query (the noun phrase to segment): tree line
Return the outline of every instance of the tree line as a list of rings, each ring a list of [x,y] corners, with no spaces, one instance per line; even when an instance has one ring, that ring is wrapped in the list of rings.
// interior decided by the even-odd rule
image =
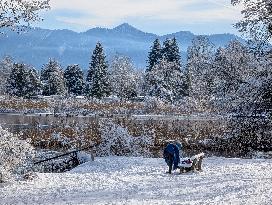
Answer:
[[[28,98],[38,95],[85,95],[85,96],[99,99],[113,95],[123,99],[130,99],[140,95],[154,97],[163,101],[173,103],[181,101],[185,99],[195,106],[197,110],[228,110],[244,103],[244,99],[265,98],[262,90],[266,89],[265,99],[270,97],[269,77],[271,74],[271,59],[267,57],[267,54],[257,55],[246,45],[236,40],[230,42],[227,46],[216,48],[209,40],[207,36],[197,36],[193,41],[187,52],[187,61],[182,64],[178,44],[175,38],[165,40],[162,45],[158,39],[155,40],[148,53],[146,70],[142,72],[137,70],[129,58],[125,56],[115,56],[110,65],[108,64],[103,48],[102,44],[98,42],[92,54],[86,77],[79,65],[70,65],[64,70],[56,60],[51,60],[43,66],[40,73],[34,68],[28,65],[20,63],[13,63],[11,59],[7,58],[3,59],[0,63],[0,70],[2,78],[1,90],[10,95],[21,97]]]
[[[136,69],[129,57],[119,55],[114,57],[110,65],[108,63],[103,48],[102,44],[98,42],[92,54],[86,77],[79,65],[70,65],[65,69],[63,70],[61,65],[54,59],[50,59],[48,63],[43,66],[40,73],[33,67],[29,65],[21,63],[14,63],[12,59],[8,57],[4,58],[0,63],[0,71],[2,74],[1,92],[13,96],[29,98],[39,95],[43,95],[47,96],[52,95],[84,95],[88,97],[96,98],[100,99],[112,95],[125,99],[129,99],[144,94],[146,90],[144,88],[146,84],[151,85],[148,81],[155,77],[154,74],[154,69],[150,68],[154,66],[149,65],[150,69],[145,72],[149,75],[146,75]],[[177,66],[176,71],[181,72],[179,48],[175,39],[171,40],[167,39],[164,44],[164,55],[166,60],[173,63],[173,66]],[[154,49],[152,49],[148,55],[152,55]],[[149,64],[153,63],[149,58]]]

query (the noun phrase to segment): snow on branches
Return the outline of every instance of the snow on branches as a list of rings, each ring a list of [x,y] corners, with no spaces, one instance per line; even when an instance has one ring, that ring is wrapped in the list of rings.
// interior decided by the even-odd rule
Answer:
[[[48,63],[44,65],[41,71],[41,79],[43,86],[43,94],[46,95],[62,95],[66,93],[66,90],[64,76],[63,71],[60,64],[57,61],[53,60],[50,59]]]
[[[150,131],[145,131],[144,135],[138,136],[133,136],[129,133],[128,128],[123,127],[113,121],[113,120],[106,119],[104,120],[100,120],[99,124],[101,135],[101,142],[96,149],[96,153],[99,155],[106,156],[114,155],[119,156],[144,156],[149,157],[147,156],[152,156],[150,149],[154,144],[154,134]]]
[[[41,10],[46,10],[50,8],[49,3],[50,0],[1,0],[0,3],[0,28],[10,28],[14,30],[20,31],[23,27],[31,25],[30,24],[30,23],[42,20],[38,13]]]
[[[271,40],[272,34],[272,0],[231,0],[232,4],[235,5],[241,3],[243,3],[244,8],[241,13],[243,14],[243,20],[242,20],[236,24],[236,28],[237,28],[242,32],[257,40]]]
[[[0,177],[0,181],[6,181],[14,179],[17,180],[21,179],[25,176],[31,172],[31,169],[35,152],[34,153],[34,148],[26,141],[18,139],[17,137],[1,127],[0,128],[0,175],[2,179]]]
[[[129,58],[125,56],[115,56],[112,62],[110,69],[110,77],[112,90],[112,94],[117,96],[121,98],[122,99],[129,99],[135,97],[136,97],[139,92],[139,87],[140,77],[136,71],[135,67],[134,66]]]

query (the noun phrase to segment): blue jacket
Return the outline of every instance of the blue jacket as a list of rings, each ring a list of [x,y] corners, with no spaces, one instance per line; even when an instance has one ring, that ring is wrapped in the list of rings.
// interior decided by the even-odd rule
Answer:
[[[168,166],[170,166],[174,165],[173,170],[177,169],[179,162],[180,164],[179,150],[178,146],[174,144],[170,144],[172,143],[168,144],[164,150],[163,156]]]

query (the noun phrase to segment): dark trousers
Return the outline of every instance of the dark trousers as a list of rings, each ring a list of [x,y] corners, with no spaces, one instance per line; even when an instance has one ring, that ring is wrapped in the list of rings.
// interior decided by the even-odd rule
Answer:
[[[168,173],[171,174],[173,168],[174,158],[172,155],[168,155],[167,158],[167,164],[169,168],[169,169]]]

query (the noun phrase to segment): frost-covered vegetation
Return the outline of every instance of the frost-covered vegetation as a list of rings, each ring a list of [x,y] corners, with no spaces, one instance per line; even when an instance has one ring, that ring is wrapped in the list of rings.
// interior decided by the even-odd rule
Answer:
[[[165,40],[162,44],[157,38],[151,47],[147,57],[147,66],[145,71],[140,71],[134,66],[129,57],[117,55],[111,62],[107,62],[107,57],[102,44],[99,41],[93,51],[87,72],[83,72],[79,65],[70,65],[64,69],[60,63],[52,58],[39,70],[27,64],[14,62],[10,57],[3,58],[0,63],[0,94],[0,111],[6,114],[4,123],[15,135],[0,128],[0,166],[1,180],[5,180],[27,176],[31,166],[34,148],[64,152],[93,144],[96,156],[114,155],[156,157],[161,156],[161,151],[167,140],[174,139],[182,141],[184,154],[193,154],[201,150],[211,155],[236,156],[256,156],[256,153],[265,152],[267,157],[272,150],[271,116],[272,106],[272,83],[271,34],[271,1],[259,1],[255,3],[249,0],[244,1],[232,0],[233,5],[242,2],[246,5],[244,12],[246,18],[236,25],[239,29],[252,37],[248,44],[233,40],[223,47],[216,48],[206,36],[197,36],[188,49],[186,62],[182,62],[176,38]],[[0,27],[10,27],[16,29],[20,21],[40,20],[37,11],[48,8],[48,1],[12,1],[13,4],[1,3],[0,7],[4,12],[0,17]],[[17,10],[24,13],[23,6],[31,17],[20,19],[16,16]],[[255,14],[257,6],[261,6],[264,16],[258,19]],[[7,17],[3,15],[14,11],[14,16]],[[25,123],[24,129],[16,127]],[[262,31],[256,33],[256,27]],[[16,120],[8,118],[13,115]]]
[[[112,154],[123,155],[139,153],[143,153],[145,141],[143,137],[149,137],[153,148],[152,154],[163,145],[154,143],[158,139],[158,135],[165,134],[160,140],[166,140],[170,136],[185,143],[189,135],[193,147],[218,154],[231,155],[246,155],[252,151],[271,151],[271,77],[272,60],[267,52],[255,54],[250,47],[237,41],[232,41],[224,48],[217,48],[204,36],[197,36],[188,49],[188,58],[186,63],[181,62],[176,39],[166,39],[161,46],[159,40],[155,40],[148,55],[148,64],[145,72],[138,72],[128,58],[124,56],[116,56],[109,65],[101,43],[97,44],[93,52],[89,68],[86,77],[78,65],[70,65],[64,71],[58,62],[51,60],[43,66],[40,76],[32,67],[21,64],[11,63],[11,59],[4,59],[1,64],[4,73],[10,70],[10,75],[2,75],[6,84],[4,92],[9,95],[1,97],[1,112],[33,113],[41,117],[50,115],[63,120],[58,124],[59,129],[53,124],[47,124],[47,128],[38,129],[35,136],[31,136],[32,132],[28,128],[29,134],[24,129],[25,137],[35,139],[31,142],[36,146],[40,145],[46,141],[51,143],[52,132],[61,133],[67,125],[70,131],[63,135],[69,139],[68,145],[58,146],[48,145],[48,147],[63,148],[67,149],[93,141],[98,142],[100,151],[97,155],[107,155]],[[140,129],[137,134],[131,133],[132,127],[137,125],[137,119],[138,115],[149,116],[152,120],[156,119],[156,115],[166,116],[179,119],[177,124],[173,127],[175,135],[155,129],[155,135],[146,135],[144,131]],[[196,121],[200,121],[201,116],[215,119],[219,125],[204,132],[194,129],[188,133],[184,127],[181,132],[179,126],[191,127],[202,123],[193,121],[191,116],[196,116]],[[106,140],[102,127],[108,132],[115,131],[111,134],[117,138]],[[84,140],[80,139],[83,135],[81,131],[95,133],[95,138],[85,136]],[[63,123],[65,117],[75,120],[75,125]],[[30,127],[44,126],[39,120],[35,126],[33,122],[29,123]],[[106,127],[100,126],[104,118],[108,118],[108,123],[104,123]],[[159,119],[158,125],[164,124],[163,119]],[[154,129],[149,127],[147,132],[152,133]],[[96,119],[88,126],[92,118]],[[127,123],[120,123],[121,118]],[[111,126],[107,128],[110,122],[114,122]],[[188,124],[184,125],[187,116]],[[115,144],[113,149],[110,144]],[[162,130],[167,129],[164,125]],[[77,142],[72,145],[73,140]]]
[[[3,28],[9,28],[16,31],[20,31],[31,24],[31,23],[42,20],[42,19],[39,14],[39,11],[44,10],[46,10],[50,8],[49,4],[49,0],[27,0],[29,1],[21,0],[1,0],[0,7],[0,29]]]
[[[32,173],[32,169],[33,161],[35,154],[34,148],[30,144],[30,143],[24,140],[21,140],[16,136],[5,130],[0,127],[0,182],[11,180],[15,180],[24,178],[31,177]]]

